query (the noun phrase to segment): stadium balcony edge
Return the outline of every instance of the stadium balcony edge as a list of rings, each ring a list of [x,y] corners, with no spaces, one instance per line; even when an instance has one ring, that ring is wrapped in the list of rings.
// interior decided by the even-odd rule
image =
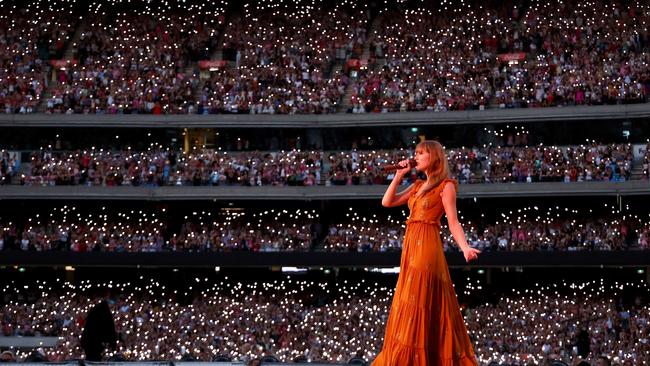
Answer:
[[[180,200],[193,201],[207,200],[224,201],[274,200],[312,201],[317,200],[380,200],[387,186],[383,185],[321,186],[298,187],[294,186],[263,186],[259,187],[237,186],[196,186],[130,187],[125,186],[109,187],[64,186],[29,186],[7,185],[0,187],[0,200],[129,200],[152,201],[176,201]],[[459,186],[458,199],[484,198],[532,197],[623,196],[650,195],[650,182],[646,180],[633,180],[625,182],[577,182],[507,183],[463,184]]]
[[[0,257],[0,266],[67,266],[90,267],[169,267],[173,268],[184,267],[226,267],[230,268],[243,267],[302,267],[309,268],[332,267],[399,267],[401,252],[317,252],[194,252],[119,253],[113,252],[71,252],[49,251],[45,252],[21,251],[4,251]],[[461,252],[446,252],[445,256],[449,266],[456,268],[483,267],[640,267],[650,267],[650,251],[552,251],[518,252],[514,251],[504,252],[483,252],[478,260],[466,264]]]
[[[208,128],[212,127],[227,128],[321,128],[400,126],[474,124],[510,122],[524,123],[529,122],[559,122],[616,119],[637,119],[650,117],[650,104],[638,104],[518,109],[490,109],[482,111],[419,112],[352,114],[347,113],[312,115],[272,115],[230,114],[198,115],[199,114],[172,115],[116,114],[112,115],[54,114],[0,114],[0,127],[89,127],[112,128],[118,127],[137,128]]]

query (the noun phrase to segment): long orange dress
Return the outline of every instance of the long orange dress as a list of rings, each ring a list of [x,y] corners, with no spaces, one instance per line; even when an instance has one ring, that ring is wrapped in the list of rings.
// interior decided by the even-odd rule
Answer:
[[[399,276],[385,332],[383,349],[371,365],[376,366],[473,366],[478,365],[460,310],[451,280],[440,236],[440,220],[444,211],[441,195],[443,188],[447,182],[451,182],[457,187],[456,180],[446,179],[416,200],[415,194],[424,182],[417,181],[408,201],[410,213],[403,243]]]

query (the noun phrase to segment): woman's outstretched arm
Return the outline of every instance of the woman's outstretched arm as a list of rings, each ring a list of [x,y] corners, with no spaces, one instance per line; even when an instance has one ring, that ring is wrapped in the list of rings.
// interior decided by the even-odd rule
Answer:
[[[455,241],[464,254],[465,258],[468,263],[471,260],[476,259],[480,251],[469,246],[466,239],[462,226],[459,221],[457,216],[456,199],[456,191],[453,183],[445,183],[441,196],[450,231]]]

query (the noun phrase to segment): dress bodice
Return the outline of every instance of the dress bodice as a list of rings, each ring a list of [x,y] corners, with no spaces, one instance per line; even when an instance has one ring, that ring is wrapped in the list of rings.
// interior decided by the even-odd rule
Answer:
[[[456,180],[447,178],[440,182],[439,185],[431,189],[419,198],[415,196],[424,182],[422,179],[415,182],[408,201],[408,206],[411,211],[406,223],[419,222],[440,226],[440,220],[444,211],[441,194],[444,187],[447,182],[452,182],[457,190],[457,184]]]

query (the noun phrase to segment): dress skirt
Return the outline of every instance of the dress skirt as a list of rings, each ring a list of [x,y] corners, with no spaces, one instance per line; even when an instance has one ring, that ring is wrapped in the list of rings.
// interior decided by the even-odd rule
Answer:
[[[415,220],[408,219],[400,265],[400,272],[386,327],[383,348],[372,364],[376,366],[473,366],[478,365],[464,322],[450,277],[441,241],[439,221]]]

